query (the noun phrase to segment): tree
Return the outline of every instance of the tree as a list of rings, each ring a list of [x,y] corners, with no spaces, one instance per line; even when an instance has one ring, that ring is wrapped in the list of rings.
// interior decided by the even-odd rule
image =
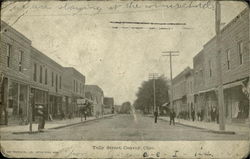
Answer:
[[[128,114],[131,110],[131,103],[127,101],[128,102],[124,102],[121,106],[120,113],[124,114]]]
[[[154,100],[153,79],[150,80],[146,81],[144,81],[141,85],[141,86],[136,94],[137,98],[134,103],[135,108],[140,110],[144,112],[145,113],[149,113],[153,111]],[[167,78],[166,80],[163,76],[159,77],[161,78],[155,79],[155,87],[156,105],[157,107],[161,107],[164,103],[169,102],[169,98],[168,93],[169,88]]]

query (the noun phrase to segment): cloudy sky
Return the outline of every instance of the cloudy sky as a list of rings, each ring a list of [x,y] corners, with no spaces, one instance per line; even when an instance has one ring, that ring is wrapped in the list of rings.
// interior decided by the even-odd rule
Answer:
[[[214,2],[205,1],[199,2],[184,1],[180,2],[175,1],[161,2],[148,1],[144,2],[119,1],[99,2],[92,2],[82,1],[74,2],[66,1],[62,2],[50,1],[33,1],[29,2],[7,2],[3,4],[2,15],[2,19],[19,31],[32,41],[33,46],[63,66],[67,66],[74,67],[86,76],[86,84],[97,84],[103,89],[105,96],[114,97],[116,104],[120,104],[125,101],[133,101],[138,88],[142,82],[148,79],[149,73],[159,73],[169,77],[169,61],[168,57],[162,57],[160,52],[172,50],[178,50],[181,54],[173,59],[173,76],[175,76],[188,66],[192,67],[192,57],[200,51],[205,43],[215,35],[214,24]],[[245,3],[239,2],[224,1],[222,4],[222,22],[227,23],[246,7]],[[113,23],[110,22],[144,22],[144,24]],[[176,23],[182,25],[166,25],[166,23]]]

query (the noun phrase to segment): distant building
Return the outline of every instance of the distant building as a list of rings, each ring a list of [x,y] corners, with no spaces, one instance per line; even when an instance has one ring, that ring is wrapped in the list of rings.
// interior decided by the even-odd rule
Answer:
[[[102,116],[104,112],[104,107],[103,109],[104,103],[103,105],[104,95],[103,91],[99,86],[95,85],[85,85],[85,96],[86,98],[91,100],[93,103],[93,107],[92,112],[94,116]]]
[[[191,117],[189,116],[191,112],[191,107],[192,107],[194,102],[193,99],[193,70],[189,67],[187,67],[179,74],[173,79],[173,104],[176,114],[183,118],[187,118]]]
[[[64,103],[64,110],[70,114],[74,116],[79,116],[79,108],[77,104],[77,99],[83,99],[85,95],[85,82],[86,80],[84,75],[83,75],[73,67],[64,67],[63,70],[63,79],[64,77],[63,83],[63,87],[64,95],[63,99]]]
[[[110,113],[111,113],[112,109],[114,109],[114,98],[112,97],[104,97],[104,112],[105,114]]]

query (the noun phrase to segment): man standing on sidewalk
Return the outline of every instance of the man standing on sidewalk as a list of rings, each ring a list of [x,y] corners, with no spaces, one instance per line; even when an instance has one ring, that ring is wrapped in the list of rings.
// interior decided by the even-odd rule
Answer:
[[[170,126],[173,121],[173,125],[175,125],[175,117],[176,115],[173,109],[171,109],[170,114]]]
[[[193,108],[192,109],[191,113],[192,119],[193,122],[195,118],[195,112]]]

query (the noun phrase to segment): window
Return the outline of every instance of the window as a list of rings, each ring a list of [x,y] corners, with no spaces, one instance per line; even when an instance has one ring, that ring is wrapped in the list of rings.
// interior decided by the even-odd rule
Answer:
[[[243,65],[243,42],[242,41],[238,43],[239,57],[240,66],[242,63]]]
[[[73,90],[75,93],[76,88],[75,90],[75,80],[73,80]]]
[[[209,76],[212,77],[212,69],[211,60],[209,60]]]
[[[59,80],[59,89],[61,89],[61,85],[62,79],[60,75]]]
[[[229,71],[230,67],[230,50],[228,49],[226,53],[227,63],[227,68]]]
[[[11,58],[11,50],[12,46],[9,44],[7,44],[7,67],[10,67],[10,63],[11,61],[10,62]]]
[[[56,84],[55,82],[56,89],[56,93],[58,90],[58,75],[56,73]]]
[[[52,71],[51,81],[51,85],[53,88],[54,84],[54,73]]]
[[[43,73],[43,69],[41,65],[40,68],[40,83],[42,83],[42,81],[43,75],[42,77]]]
[[[47,76],[47,67],[45,70],[45,82],[46,86],[48,81],[47,80],[48,77]]]
[[[23,55],[23,51],[20,50],[19,52],[18,61],[19,67],[19,71],[22,72],[22,67]]]
[[[80,95],[81,93],[81,83],[79,83]]]
[[[33,76],[33,80],[36,81],[37,81],[37,64],[35,62],[34,65]]]
[[[76,93],[78,93],[78,82],[76,80]]]

